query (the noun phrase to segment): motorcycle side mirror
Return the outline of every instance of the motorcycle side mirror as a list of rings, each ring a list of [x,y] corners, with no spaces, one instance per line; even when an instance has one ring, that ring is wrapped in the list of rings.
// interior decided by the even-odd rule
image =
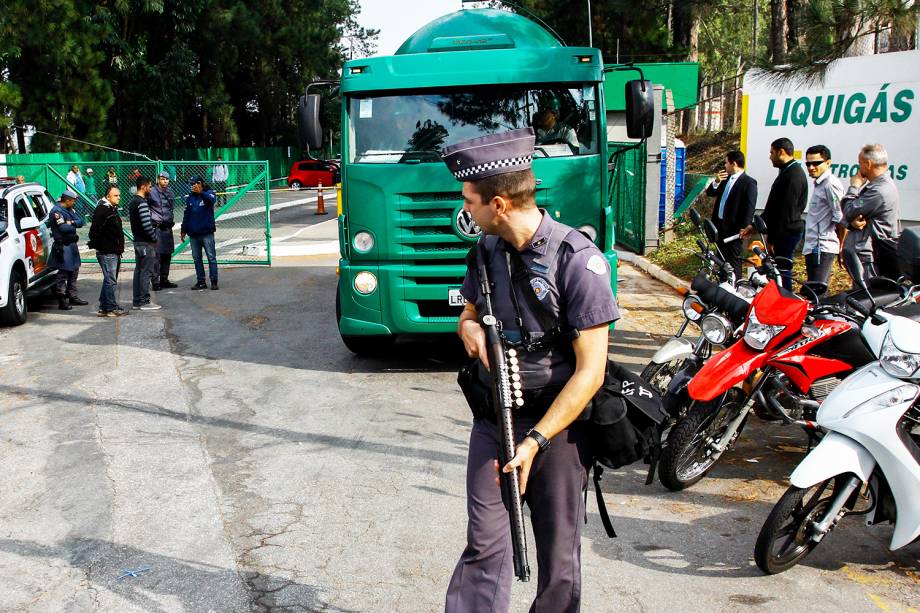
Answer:
[[[758,215],[754,215],[753,220],[753,225],[757,232],[761,234],[766,234],[768,230],[767,226],[763,219]]]
[[[688,214],[692,222],[697,228],[701,228],[702,219],[698,211],[695,208],[691,207],[688,210]]]
[[[713,243],[717,243],[718,237],[718,233],[716,228],[714,224],[710,219],[703,220],[703,229],[704,233],[709,241]]]

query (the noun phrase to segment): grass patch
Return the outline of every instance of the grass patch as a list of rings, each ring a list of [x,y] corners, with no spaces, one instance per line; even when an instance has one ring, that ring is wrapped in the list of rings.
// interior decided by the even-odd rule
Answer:
[[[659,249],[646,255],[647,259],[680,278],[689,282],[700,271],[701,259],[696,254],[700,251],[695,241],[702,236],[688,219],[681,219],[674,226],[675,234],[674,239],[666,243],[661,243]],[[849,276],[837,262],[831,272],[829,287],[829,293],[834,294],[851,288],[851,282]],[[794,286],[797,290],[799,285],[807,279],[804,255],[798,254],[794,259],[793,272]],[[743,257],[752,255],[751,251],[744,250]],[[664,238],[661,234],[660,240]]]

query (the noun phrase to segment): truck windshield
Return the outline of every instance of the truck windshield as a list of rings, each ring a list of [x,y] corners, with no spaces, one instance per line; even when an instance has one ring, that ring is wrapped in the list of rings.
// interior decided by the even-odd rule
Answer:
[[[536,134],[535,157],[558,157],[594,154],[598,151],[596,92],[595,86],[542,86],[488,86],[431,92],[400,93],[395,95],[352,97],[349,101],[349,161],[359,163],[406,163],[439,162],[444,146],[471,138],[532,126]]]

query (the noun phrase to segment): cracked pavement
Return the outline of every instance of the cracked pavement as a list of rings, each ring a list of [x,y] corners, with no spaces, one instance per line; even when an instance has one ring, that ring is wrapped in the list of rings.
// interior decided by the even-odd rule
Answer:
[[[221,292],[188,292],[190,269],[178,269],[180,288],[157,295],[163,311],[137,312],[117,320],[95,318],[88,306],[61,313],[48,304],[20,328],[0,328],[0,512],[0,611],[439,611],[453,566],[465,542],[465,505],[463,485],[469,416],[456,382],[457,348],[443,341],[402,344],[386,359],[355,358],[339,342],[334,319],[335,260],[318,257],[290,259],[271,268],[234,268],[221,271]],[[606,473],[603,488],[620,539],[605,537],[591,496],[583,541],[583,611],[680,611],[805,609],[818,603],[832,611],[909,611],[920,599],[919,545],[889,553],[890,526],[865,527],[848,519],[798,568],[775,577],[763,577],[751,561],[754,538],[804,448],[802,433],[752,422],[713,475],[685,493],[668,493],[659,485],[644,486],[644,466]],[[620,299],[628,314],[611,336],[611,354],[638,370],[678,324],[679,297],[626,264],[620,270]],[[512,611],[526,611],[536,583],[514,585]],[[88,266],[80,277],[85,298],[98,295],[99,279]],[[122,271],[121,298],[130,292],[130,271]],[[124,571],[150,569],[124,578]]]

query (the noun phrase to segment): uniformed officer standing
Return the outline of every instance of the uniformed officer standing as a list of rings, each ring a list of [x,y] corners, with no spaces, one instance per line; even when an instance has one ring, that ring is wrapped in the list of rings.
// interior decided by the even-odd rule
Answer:
[[[175,224],[174,217],[175,193],[169,185],[171,177],[167,171],[161,171],[157,178],[157,185],[153,187],[148,198],[151,219],[155,225],[157,237],[156,248],[157,256],[154,262],[154,268],[151,280],[153,290],[169,289],[179,287],[168,279],[172,254],[175,248],[173,229]]]
[[[71,310],[73,305],[83,306],[89,303],[78,297],[77,282],[80,264],[80,254],[77,246],[78,240],[77,229],[83,227],[84,221],[74,210],[77,194],[68,188],[62,194],[59,202],[51,210],[48,220],[53,239],[51,254],[48,263],[49,268],[57,269],[55,290],[58,297],[59,310]]]
[[[535,206],[535,177],[531,169],[534,130],[527,128],[461,142],[445,149],[444,162],[463,186],[464,208],[482,231],[489,277],[493,284],[492,312],[499,321],[507,344],[526,343],[517,347],[524,389],[524,406],[514,411],[516,454],[501,470],[508,472],[520,468],[521,491],[531,512],[538,568],[537,593],[530,611],[579,611],[581,591],[580,534],[585,511],[583,498],[591,456],[586,432],[577,422],[603,381],[607,359],[608,325],[620,316],[611,288],[609,266],[598,249],[581,233],[558,222]],[[446,612],[508,611],[512,576],[512,543],[508,515],[496,480],[500,441],[493,409],[475,406],[467,469],[468,542],[451,578],[446,597]],[[469,267],[461,292],[468,302],[460,318],[457,330],[469,355],[488,362],[485,335],[478,316],[484,304],[475,267]],[[579,331],[541,348],[540,314],[534,312],[537,304],[543,305],[565,329]],[[529,287],[538,300],[518,294],[521,287]],[[514,273],[528,275],[526,284],[511,281]]]

